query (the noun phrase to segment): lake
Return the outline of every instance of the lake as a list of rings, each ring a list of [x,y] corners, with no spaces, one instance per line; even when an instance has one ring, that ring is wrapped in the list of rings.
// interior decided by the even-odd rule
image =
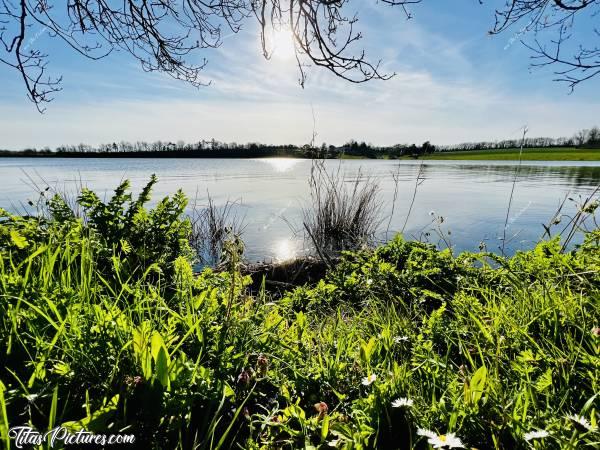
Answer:
[[[205,204],[208,191],[218,206],[230,200],[236,202],[235,213],[245,224],[243,236],[248,260],[285,260],[308,251],[301,236],[292,229],[302,229],[302,208],[306,206],[309,198],[308,179],[311,167],[310,160],[277,158],[261,159],[136,159],[0,158],[0,206],[12,212],[21,212],[28,209],[27,200],[37,198],[37,190],[50,186],[54,189],[74,193],[81,184],[107,197],[123,178],[131,180],[134,192],[138,192],[154,172],[160,180],[154,190],[154,201],[181,189],[200,205]],[[456,251],[478,250],[481,242],[491,251],[499,251],[509,200],[518,163],[509,161],[448,161],[328,160],[325,164],[329,170],[341,170],[349,182],[367,176],[379,182],[384,216],[378,237],[382,240],[403,228],[415,188],[417,174],[421,171],[422,180],[417,189],[415,201],[404,232],[406,238],[421,238],[445,247],[439,238],[439,231]],[[576,209],[576,201],[589,195],[600,182],[600,162],[522,162],[517,177],[506,232],[508,253],[532,246],[543,233],[542,223],[548,223],[565,197],[569,195],[574,201],[567,200],[563,213],[572,214]],[[398,196],[394,206],[392,201],[396,187],[393,174],[397,180]],[[433,220],[440,215],[444,218],[443,224]]]

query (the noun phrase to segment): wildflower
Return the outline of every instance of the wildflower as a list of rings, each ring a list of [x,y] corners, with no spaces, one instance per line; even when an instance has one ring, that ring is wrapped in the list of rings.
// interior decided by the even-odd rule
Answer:
[[[130,375],[126,376],[124,381],[126,386],[130,388],[134,388],[141,384],[143,382],[143,378],[139,375],[131,377]]]
[[[328,413],[328,406],[324,401],[323,403],[322,401],[315,404],[314,403],[314,407],[318,414],[319,418],[321,418]]]
[[[243,416],[247,419],[250,419],[251,416],[249,408],[246,406],[245,405],[242,411]]]
[[[462,441],[453,433],[449,433],[445,435],[439,435],[432,431],[420,428],[417,432],[418,435],[423,436],[428,438],[427,442],[435,448],[464,448]]]
[[[369,278],[369,279],[366,280],[366,283],[369,287],[373,282],[373,280]]]
[[[592,335],[596,337],[600,337],[600,327],[593,327],[591,331]]]
[[[570,414],[566,416],[566,418],[572,421],[576,427],[583,431],[596,431],[596,427],[591,424],[585,417],[577,415],[571,414]]]
[[[392,407],[396,408],[400,408],[404,407],[408,408],[412,407],[414,403],[412,399],[401,397],[403,398],[400,398],[395,400],[391,403]]]
[[[374,374],[372,374],[365,377],[362,379],[362,383],[364,386],[368,386],[372,384],[377,378],[378,377]]]
[[[328,443],[328,446],[337,448],[340,444],[341,442],[339,438],[334,440],[333,440]]]
[[[600,202],[597,200],[595,200],[590,202],[583,205],[582,204],[581,210],[582,212],[590,214],[594,212],[600,205]]]
[[[265,355],[261,354],[260,354],[257,359],[258,372],[263,375],[267,372],[268,367],[269,363],[268,359]]]
[[[244,369],[238,376],[237,380],[238,384],[244,385],[247,386],[250,382],[250,373]]]
[[[407,336],[396,336],[398,337],[394,337],[394,343],[396,344],[400,344],[400,343],[409,341],[409,337]]]
[[[535,431],[531,431],[527,433],[524,434],[524,437],[525,441],[528,441],[536,439],[540,439],[545,438],[549,436],[549,432],[545,430],[537,430]]]

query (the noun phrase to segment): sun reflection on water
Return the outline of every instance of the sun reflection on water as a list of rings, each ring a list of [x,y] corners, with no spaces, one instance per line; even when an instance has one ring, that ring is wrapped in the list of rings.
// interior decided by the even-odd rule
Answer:
[[[269,165],[273,168],[275,172],[281,173],[286,172],[292,169],[296,165],[301,161],[299,159],[291,158],[265,158],[258,160]]]
[[[274,259],[279,262],[288,261],[294,259],[298,256],[298,248],[297,243],[289,239],[281,239],[275,243],[274,250]]]

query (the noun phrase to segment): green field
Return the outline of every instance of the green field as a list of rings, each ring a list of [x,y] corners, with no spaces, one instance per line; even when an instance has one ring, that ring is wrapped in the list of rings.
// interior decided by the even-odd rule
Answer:
[[[523,149],[522,160],[557,161],[600,161],[600,149],[550,148],[537,148],[533,149]],[[440,153],[425,157],[424,159],[445,160],[519,160],[519,149],[507,149],[505,150],[489,150]]]

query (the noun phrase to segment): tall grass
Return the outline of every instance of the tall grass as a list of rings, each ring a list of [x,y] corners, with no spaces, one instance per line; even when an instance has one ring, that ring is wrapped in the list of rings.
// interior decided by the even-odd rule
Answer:
[[[303,210],[304,225],[305,229],[313,243],[317,248],[330,254],[344,250],[357,249],[364,245],[372,243],[378,227],[382,222],[381,212],[382,204],[379,198],[379,186],[376,181],[359,173],[354,180],[349,181],[340,169],[328,171],[323,160],[313,160],[309,181],[310,193],[310,204]]]
[[[215,266],[221,262],[224,246],[228,238],[232,235],[242,237],[244,229],[244,218],[238,215],[237,210],[240,202],[228,201],[221,205],[216,205],[209,192],[207,195],[207,203],[204,205],[199,204],[197,196],[193,205],[190,217],[192,228],[190,241],[192,246],[196,252],[201,264],[205,266]]]

